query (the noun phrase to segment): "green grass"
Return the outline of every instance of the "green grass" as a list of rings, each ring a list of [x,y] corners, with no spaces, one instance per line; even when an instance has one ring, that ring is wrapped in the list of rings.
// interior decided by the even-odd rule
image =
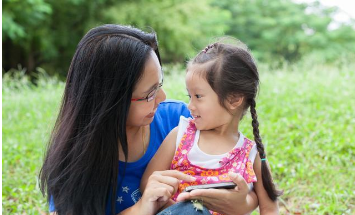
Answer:
[[[2,163],[3,167],[2,178],[2,200],[3,206],[2,210],[3,214],[38,214],[47,207],[45,205],[45,200],[41,195],[37,185],[37,178],[45,150],[45,146],[47,141],[59,107],[59,103],[64,85],[53,80],[43,78],[36,88],[30,84],[26,77],[18,77],[14,79],[9,79],[6,75],[3,79],[3,95],[2,106],[3,110],[2,115],[3,120],[2,129],[3,134],[2,145]]]
[[[353,182],[355,178],[355,99],[354,95],[355,89],[355,65],[341,64],[337,68],[323,65],[315,66],[310,62],[286,67],[275,71],[264,66],[260,66],[261,80],[261,89],[257,102],[257,109],[259,117],[260,129],[267,152],[269,162],[273,172],[275,182],[284,192],[280,202],[281,214],[353,214],[355,210],[355,194]],[[23,76],[15,78],[3,77],[3,149],[3,188],[2,198],[3,204],[2,214],[37,214],[47,209],[45,199],[41,196],[37,184],[37,177],[45,147],[58,110],[64,84],[50,78],[42,78],[37,87],[32,86]],[[187,101],[183,72],[176,72],[177,68],[168,68],[164,83],[164,87],[167,97]],[[248,114],[242,122],[241,131],[249,137],[253,138]]]

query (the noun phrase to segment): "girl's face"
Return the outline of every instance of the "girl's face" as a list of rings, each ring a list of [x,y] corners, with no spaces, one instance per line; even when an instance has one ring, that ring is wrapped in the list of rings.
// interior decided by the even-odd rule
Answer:
[[[229,123],[232,119],[232,115],[224,108],[220,105],[218,97],[207,81],[199,71],[199,66],[195,65],[191,66],[187,73],[185,78],[186,82],[187,89],[190,99],[188,106],[194,121],[197,129],[202,130],[208,130],[220,127]]]
[[[166,99],[166,95],[164,91],[160,88],[163,81],[163,76],[160,64],[156,54],[152,51],[144,67],[144,70],[141,78],[136,85],[134,91],[132,95],[132,100],[131,105],[129,111],[127,122],[127,126],[140,126],[149,125],[153,121],[155,113],[160,102],[164,101]]]

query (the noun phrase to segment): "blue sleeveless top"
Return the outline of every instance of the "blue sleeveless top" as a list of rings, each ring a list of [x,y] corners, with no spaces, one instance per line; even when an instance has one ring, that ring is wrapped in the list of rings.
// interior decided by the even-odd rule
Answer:
[[[117,188],[117,192],[115,208],[115,214],[117,214],[136,203],[141,198],[140,185],[140,181],[145,170],[149,162],[153,157],[161,144],[170,131],[178,125],[180,116],[191,117],[190,113],[185,103],[173,100],[168,100],[163,102],[159,105],[153,120],[150,126],[150,136],[149,145],[145,154],[138,161],[127,163],[124,177],[123,179],[123,174],[125,163],[119,160],[119,171]],[[106,207],[106,215],[111,215],[110,210],[110,204],[111,200],[109,197]],[[49,208],[50,212],[54,212],[55,210],[53,199],[49,203]]]

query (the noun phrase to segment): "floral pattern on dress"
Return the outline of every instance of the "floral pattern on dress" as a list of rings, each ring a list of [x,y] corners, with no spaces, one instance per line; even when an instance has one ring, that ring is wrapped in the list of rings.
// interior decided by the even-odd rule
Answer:
[[[197,179],[193,182],[188,182],[182,181],[179,186],[178,190],[172,198],[176,200],[177,196],[188,186],[194,185],[207,184],[232,181],[231,180],[227,172],[234,172],[238,173],[243,176],[247,183],[257,182],[257,178],[253,169],[253,164],[249,158],[249,154],[255,143],[247,138],[244,138],[244,142],[242,146],[233,149],[223,158],[219,162],[221,165],[221,167],[213,169],[209,169],[191,164],[187,156],[194,143],[195,136],[197,130],[195,124],[190,120],[185,132],[182,137],[175,153],[175,155],[172,161],[170,169],[180,171],[193,176]],[[218,213],[211,211],[213,215],[214,214],[218,215]]]

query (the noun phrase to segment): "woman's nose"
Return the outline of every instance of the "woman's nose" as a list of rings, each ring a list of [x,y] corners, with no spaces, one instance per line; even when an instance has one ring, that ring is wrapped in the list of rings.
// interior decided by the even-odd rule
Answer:
[[[165,99],[166,101],[166,94],[165,92],[161,87],[158,92],[156,97],[156,101],[158,104],[164,101]]]

